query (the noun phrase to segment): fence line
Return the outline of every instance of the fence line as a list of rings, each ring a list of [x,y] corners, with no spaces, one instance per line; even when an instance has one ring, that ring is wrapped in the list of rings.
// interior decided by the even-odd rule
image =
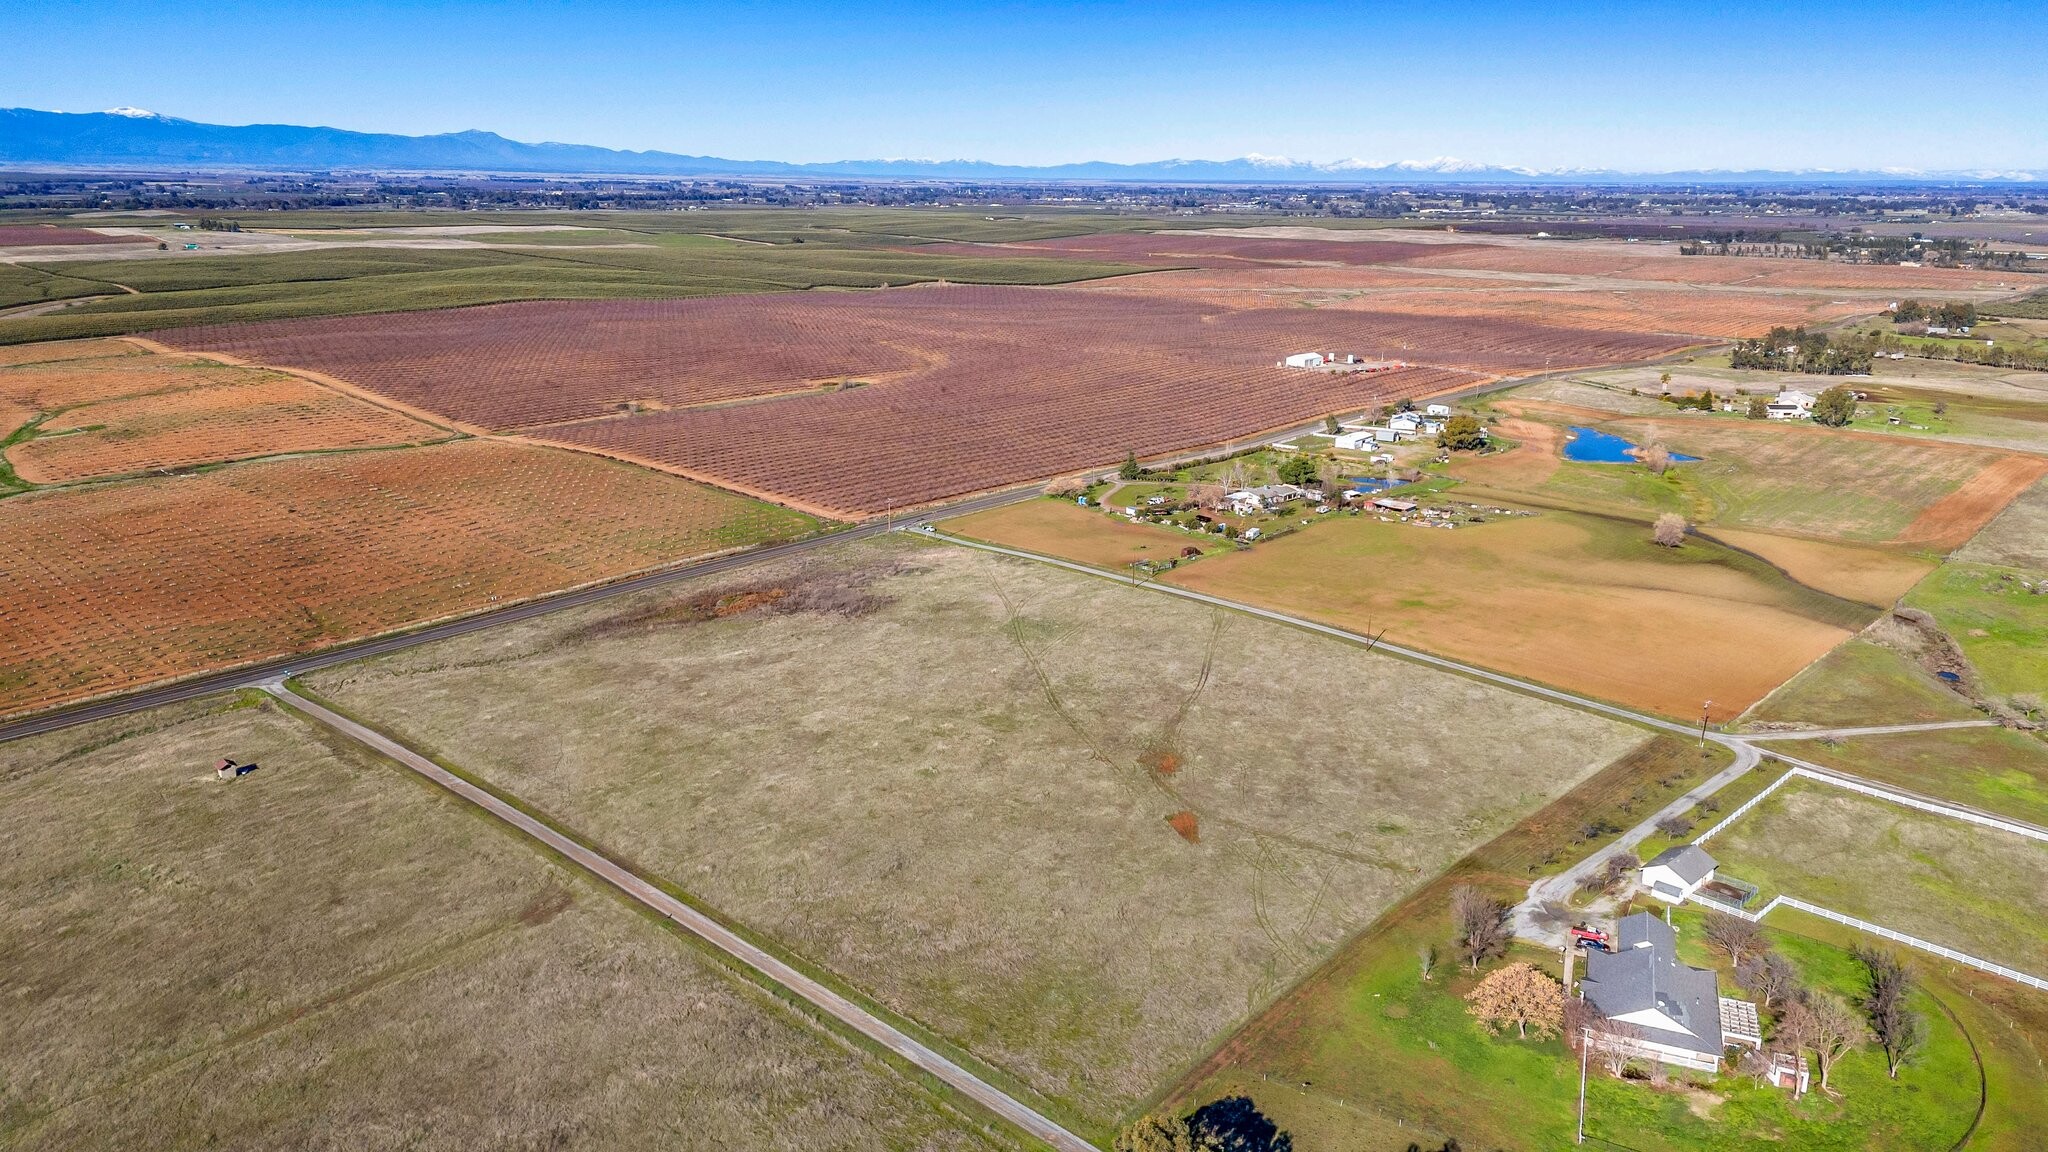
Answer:
[[[1759,922],[1774,909],[1782,905],[1826,919],[2041,990],[2048,991],[2048,980],[1987,960],[1940,945],[1786,895],[1773,896],[1763,908],[1753,913],[1715,901],[1705,901],[1713,907],[1752,922]]]
[[[2048,831],[2038,827],[1888,789],[1847,776],[1794,763],[1782,776],[1695,839],[1694,844],[1702,844],[1744,815],[1794,777],[1801,777],[1866,795],[1906,807],[1982,825],[2042,842],[2048,842]]]

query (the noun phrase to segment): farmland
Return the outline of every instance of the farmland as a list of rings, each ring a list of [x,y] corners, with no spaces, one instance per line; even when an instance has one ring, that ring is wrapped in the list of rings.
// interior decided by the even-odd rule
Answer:
[[[2048,827],[2048,743],[2030,734],[1994,727],[1861,737],[1829,742],[1802,742],[1790,749],[1802,758],[1905,789]]]
[[[1785,786],[1713,840],[1712,850],[1724,873],[1760,885],[1764,898],[1781,892],[2032,973],[2048,972],[2048,938],[2039,929],[2048,912],[2048,846],[2024,837],[1902,807],[1802,779]]]
[[[88,341],[57,345],[33,345],[19,350],[42,349],[47,359],[0,367],[0,425],[16,435],[4,458],[21,481],[34,485],[51,485],[157,469],[183,467],[280,453],[399,446],[447,438],[447,431],[302,379],[278,373],[221,365],[182,356],[142,353],[123,342]]]
[[[397,770],[269,705],[218,697],[0,746],[0,963],[9,990],[0,1007],[0,1142],[12,1149],[127,1147],[417,1148],[692,1145],[794,1150],[899,1148],[930,1152],[1000,1148],[942,1100],[711,962],[684,941]],[[225,753],[258,767],[234,783],[216,782],[211,764]]]
[[[1363,516],[1337,516],[1247,549],[1207,557],[1162,576],[1170,584],[1291,613],[1666,715],[1697,716],[1701,701],[1712,699],[1715,718],[1729,719],[1860,627],[1876,612],[1794,585],[1766,565],[1702,540],[1676,550],[1657,548],[1637,526],[1571,513],[1547,512],[1445,532]],[[1081,559],[1118,525],[1099,513],[1047,502],[1066,523],[1057,533],[1040,525],[1055,512],[1016,505],[947,525],[979,538]]]
[[[383,631],[756,542],[803,534],[815,525],[804,516],[612,462],[539,447],[467,440],[402,450],[307,456],[241,464],[191,475],[25,493],[0,500],[0,584],[9,590],[0,606],[0,712],[26,709]]]
[[[1643,742],[1639,729],[1370,654],[1357,647],[1033,564],[889,537],[310,675],[309,689],[502,789],[1048,1098],[1085,1131],[1102,1134],[1176,1071],[1446,863]],[[1332,710],[1320,704],[1334,683],[1375,706]]]
[[[142,237],[106,234],[86,229],[44,225],[12,225],[0,224],[0,248],[155,243]]]

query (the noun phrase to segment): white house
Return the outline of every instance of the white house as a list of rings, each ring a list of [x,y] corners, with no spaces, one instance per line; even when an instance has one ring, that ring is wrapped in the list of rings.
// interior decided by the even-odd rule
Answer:
[[[1448,405],[1440,404],[1428,404],[1424,410],[1426,416],[1440,418],[1447,418],[1453,413]]]
[[[1803,391],[1787,389],[1780,392],[1776,399],[1766,404],[1766,411],[1769,419],[1787,419],[1810,418],[1816,397]]]
[[[1410,413],[1398,413],[1388,419],[1387,427],[1398,433],[1406,433],[1412,435],[1419,433],[1423,426],[1423,418]]]
[[[1652,913],[1640,912],[1621,919],[1617,926],[1614,950],[1588,953],[1586,975],[1580,985],[1581,996],[1605,1018],[1591,1038],[1595,1047],[1699,1071],[1718,1071],[1724,1053],[1723,1004],[1713,970],[1694,968],[1678,959],[1674,930]]]
[[[1232,511],[1242,515],[1250,515],[1285,503],[1291,500],[1305,498],[1310,494],[1307,490],[1294,484],[1272,484],[1230,493],[1224,499]]]
[[[1325,357],[1319,352],[1306,352],[1286,356],[1283,362],[1284,366],[1291,368],[1310,369],[1322,367],[1325,363]]]
[[[1369,451],[1376,447],[1379,442],[1377,435],[1371,428],[1341,434],[1334,438],[1334,448],[1347,451]]]
[[[1703,885],[1713,879],[1717,863],[1707,852],[1693,843],[1671,847],[1660,853],[1644,866],[1641,873],[1641,882],[1655,898],[1673,904],[1681,903],[1692,896]]]

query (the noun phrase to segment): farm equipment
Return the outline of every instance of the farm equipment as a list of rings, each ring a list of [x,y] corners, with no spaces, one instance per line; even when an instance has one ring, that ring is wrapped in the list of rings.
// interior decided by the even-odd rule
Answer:
[[[1581,925],[1570,928],[1569,933],[1576,947],[1595,949],[1602,951],[1613,951],[1613,944],[1611,934],[1589,926]]]

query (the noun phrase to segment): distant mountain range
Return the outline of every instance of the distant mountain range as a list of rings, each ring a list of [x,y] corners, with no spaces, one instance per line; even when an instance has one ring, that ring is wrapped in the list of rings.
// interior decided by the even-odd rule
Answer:
[[[1051,181],[1239,184],[1896,184],[1953,183],[2017,185],[2048,181],[2048,171],[1786,170],[1631,172],[1590,169],[1533,169],[1445,159],[1378,164],[1354,160],[1318,163],[1255,155],[1229,160],[1173,160],[1128,164],[1093,162],[1034,167],[961,160],[883,159],[804,163],[755,161],[555,143],[522,143],[485,131],[412,136],[286,125],[225,126],[200,123],[131,108],[95,113],[67,113],[22,109],[0,109],[0,164],[307,171],[339,169],[402,172],[706,177],[710,176],[971,181]]]

